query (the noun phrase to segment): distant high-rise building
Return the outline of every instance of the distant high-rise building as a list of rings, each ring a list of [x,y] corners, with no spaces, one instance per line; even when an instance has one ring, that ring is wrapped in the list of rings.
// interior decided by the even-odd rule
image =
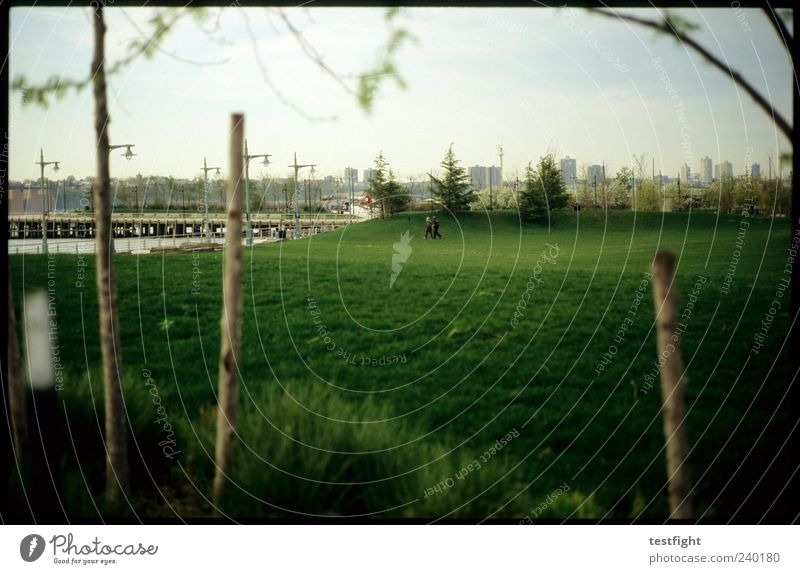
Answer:
[[[499,167],[495,166],[491,166],[489,169],[489,179],[491,187],[496,188],[500,186],[500,171]]]
[[[713,165],[711,158],[706,156],[700,160],[700,183],[707,185],[711,183],[713,179],[713,173],[712,169]]]
[[[733,168],[732,164],[728,161],[724,161],[715,166],[715,180],[719,181],[723,179],[733,179]]]
[[[587,173],[588,181],[589,185],[591,185],[596,181],[598,186],[602,184],[603,178],[603,166],[596,164],[594,164],[589,166]]]
[[[564,183],[568,186],[572,185],[577,176],[577,169],[576,160],[567,156],[560,160],[560,167]]]
[[[369,183],[375,175],[376,175],[378,170],[374,168],[367,168],[363,170],[363,182],[365,183]]]
[[[756,163],[751,164],[751,175],[752,179],[756,179],[760,178],[760,164]]]
[[[347,167],[344,171],[344,175],[345,181],[352,179],[353,183],[358,181],[358,174],[359,170],[355,168]]]
[[[680,180],[682,183],[689,184],[692,174],[691,169],[689,165],[684,163],[680,169]]]
[[[489,187],[489,167],[476,165],[469,168],[469,173],[472,187],[479,190]]]
[[[499,186],[500,176],[500,172],[498,167],[494,166],[489,167],[476,165],[469,168],[469,173],[472,187],[476,189],[485,189],[491,187],[497,188]]]

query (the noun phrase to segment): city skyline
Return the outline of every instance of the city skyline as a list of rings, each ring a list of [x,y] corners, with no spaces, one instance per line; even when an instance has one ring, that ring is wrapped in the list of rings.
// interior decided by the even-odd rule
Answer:
[[[254,167],[252,177],[286,177],[294,150],[306,161],[318,163],[318,174],[344,175],[345,166],[368,166],[381,150],[400,180],[437,170],[450,142],[463,167],[498,164],[497,145],[505,146],[505,180],[522,175],[526,165],[549,151],[558,159],[568,154],[581,165],[606,164],[607,176],[642,152],[655,159],[656,171],[676,175],[685,163],[695,170],[701,156],[712,157],[714,167],[724,161],[766,164],[791,147],[760,110],[725,77],[671,40],[575,9],[472,9],[424,8],[404,10],[399,22],[418,39],[398,51],[397,68],[409,87],[405,91],[386,81],[370,116],[359,109],[354,98],[306,58],[292,34],[267,21],[261,9],[223,9],[220,22],[231,45],[215,46],[186,21],[168,37],[163,50],[205,62],[199,67],[159,53],[110,79],[111,143],[134,143],[137,155],[131,163],[113,155],[112,175],[123,177],[144,173],[190,178],[197,176],[204,156],[216,166],[223,160],[227,113],[238,109],[246,112],[248,136],[253,149],[273,154],[269,168]],[[35,180],[40,147],[48,161],[60,161],[63,172],[80,178],[94,174],[91,92],[86,91],[53,101],[48,109],[21,105],[19,93],[9,94],[10,178]],[[24,72],[33,83],[41,83],[54,73],[72,78],[84,76],[92,53],[88,9],[14,7],[11,11],[10,78]],[[734,9],[676,10],[711,34],[714,52],[724,54],[753,84],[769,92],[778,111],[791,110],[791,77],[788,59],[760,10],[742,10],[750,30],[744,31]],[[388,35],[382,8],[316,9],[285,11],[342,77],[365,68]],[[109,61],[117,60],[152,10],[147,8],[109,8]],[[280,101],[260,77],[253,46],[269,57],[270,76],[288,85],[283,95],[306,114],[338,117],[336,121],[310,121]],[[246,14],[259,41],[250,43],[240,13]],[[667,83],[679,94],[679,106],[668,98]],[[654,17],[655,10],[633,11]]]

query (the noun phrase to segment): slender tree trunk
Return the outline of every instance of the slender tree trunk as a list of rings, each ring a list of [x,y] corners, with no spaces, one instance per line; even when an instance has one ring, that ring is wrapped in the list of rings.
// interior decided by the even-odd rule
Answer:
[[[110,196],[109,143],[107,128],[110,120],[108,115],[104,66],[104,42],[105,28],[102,5],[94,9],[94,56],[92,64],[92,71],[95,106],[95,127],[97,139],[97,171],[94,189],[94,200],[96,235],[96,268],[100,326],[100,339],[103,363],[105,419],[106,477],[106,500],[110,510],[117,510],[128,489],[129,481],[127,454],[127,426],[121,379],[121,349],[120,345],[116,282],[113,260],[113,239],[111,235],[111,221],[112,209]]]
[[[682,360],[678,319],[678,295],[673,275],[674,255],[669,252],[659,252],[654,257],[652,267],[654,298],[661,379],[664,427],[669,485],[668,489],[671,509],[671,518],[680,519],[688,519],[692,518],[691,487],[688,464],[688,441],[686,425],[685,390],[686,380]]]
[[[238,394],[239,360],[241,344],[241,325],[242,303],[241,289],[242,271],[242,219],[244,191],[242,178],[243,166],[244,115],[234,113],[232,120],[230,150],[230,165],[227,194],[230,198],[225,243],[223,287],[223,310],[221,320],[221,348],[220,352],[216,454],[216,469],[213,484],[213,496],[216,503],[220,502],[230,465],[236,422]]]
[[[18,466],[22,466],[25,454],[28,450],[28,431],[25,404],[26,398],[22,379],[20,354],[13,303],[11,279],[9,272],[8,279],[8,337],[7,341],[8,363],[7,377],[8,383],[8,396],[16,462]]]

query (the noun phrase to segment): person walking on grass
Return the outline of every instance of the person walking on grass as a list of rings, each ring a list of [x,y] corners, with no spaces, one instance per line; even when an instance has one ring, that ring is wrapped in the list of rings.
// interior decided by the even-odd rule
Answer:
[[[431,219],[431,217],[427,217],[426,220],[426,228],[425,238],[426,240],[429,236],[433,239],[433,223]]]
[[[439,233],[439,227],[440,225],[438,220],[434,215],[433,222],[433,239],[439,238],[443,238],[442,237]]]

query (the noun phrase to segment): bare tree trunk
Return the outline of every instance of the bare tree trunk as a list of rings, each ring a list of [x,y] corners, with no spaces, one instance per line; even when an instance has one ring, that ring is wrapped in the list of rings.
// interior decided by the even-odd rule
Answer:
[[[657,252],[654,257],[652,267],[654,298],[660,368],[667,464],[669,483],[668,491],[671,510],[671,518],[680,519],[688,519],[692,518],[691,485],[688,464],[688,441],[686,425],[685,390],[686,381],[684,374],[678,325],[678,295],[673,276],[674,256],[671,252]]]
[[[25,455],[28,450],[28,430],[25,405],[25,393],[22,380],[20,354],[13,303],[11,279],[9,272],[8,279],[8,338],[7,342],[8,362],[7,378],[8,382],[8,398],[10,406],[10,415],[13,434],[15,457],[18,466],[22,466]]]
[[[95,127],[97,139],[97,171],[94,189],[94,200],[96,235],[96,268],[104,383],[106,470],[106,500],[110,509],[117,509],[128,491],[129,481],[127,454],[127,426],[121,382],[121,349],[120,345],[116,282],[113,260],[113,246],[111,234],[111,221],[112,209],[110,196],[109,141],[107,129],[110,120],[108,115],[104,63],[104,42],[105,28],[102,5],[98,5],[94,12],[94,56],[92,64],[92,71],[95,106]]]
[[[242,219],[244,191],[243,186],[243,163],[244,115],[234,113],[232,120],[230,150],[230,164],[227,195],[230,199],[228,210],[223,279],[223,311],[221,321],[221,344],[219,370],[218,411],[216,453],[216,469],[213,484],[213,496],[215,501],[220,501],[230,464],[236,421],[238,393],[238,362],[241,345],[241,324],[242,305],[241,288],[242,266]]]

